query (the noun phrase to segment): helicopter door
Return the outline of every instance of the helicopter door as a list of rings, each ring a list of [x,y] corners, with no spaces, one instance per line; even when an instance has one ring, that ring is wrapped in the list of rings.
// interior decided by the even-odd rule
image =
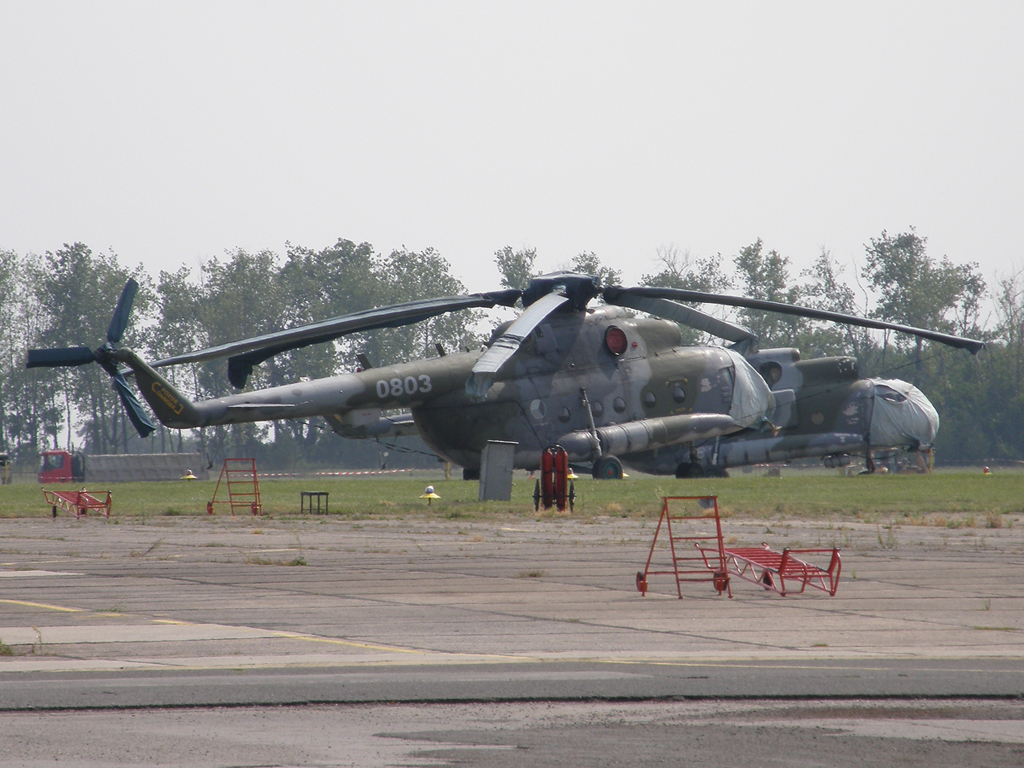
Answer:
[[[776,406],[770,420],[775,427],[784,428],[792,428],[798,426],[798,417],[797,410],[795,406],[795,392],[791,389],[782,389],[773,392],[775,399]]]

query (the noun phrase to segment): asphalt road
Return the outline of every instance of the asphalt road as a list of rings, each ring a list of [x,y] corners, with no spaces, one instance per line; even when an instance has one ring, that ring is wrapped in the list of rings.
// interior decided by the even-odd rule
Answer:
[[[956,530],[908,527],[884,533],[875,526],[726,521],[726,539],[737,545],[842,546],[845,573],[835,598],[819,592],[784,597],[735,581],[732,599],[718,596],[708,583],[685,584],[679,601],[672,577],[653,577],[646,598],[635,590],[634,575],[647,558],[653,531],[638,521],[611,518],[586,523],[557,518],[508,522],[344,521],[328,517],[282,520],[217,517],[110,521],[61,519],[3,520],[0,559],[0,639],[13,653],[0,661],[0,765],[27,765],[65,755],[82,764],[309,765],[535,765],[686,764],[694,762],[792,764],[883,764],[884,756],[926,754],[930,765],[1021,765],[1024,688],[1024,527]],[[193,733],[199,720],[210,725],[203,740],[184,739],[151,754],[152,733]],[[80,716],[101,719],[103,738],[78,726]],[[468,726],[459,713],[469,711],[490,724]],[[239,744],[239,727],[266,751]],[[729,711],[725,722],[706,714]]]
[[[362,666],[201,670],[125,670],[81,673],[39,672],[3,677],[1,710],[263,705],[403,702],[430,703],[533,701],[625,701],[743,699],[976,698],[1024,699],[1024,667],[1019,659],[897,661],[723,662],[711,665],[631,662],[527,662],[512,664],[393,666],[367,668]]]

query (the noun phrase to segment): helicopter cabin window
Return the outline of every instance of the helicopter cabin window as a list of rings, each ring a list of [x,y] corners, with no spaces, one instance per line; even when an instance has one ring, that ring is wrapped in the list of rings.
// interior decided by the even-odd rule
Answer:
[[[684,389],[680,384],[676,384],[673,389],[672,394],[673,399],[675,402],[680,404],[684,402],[686,398],[686,394]]]
[[[600,401],[594,401],[591,405],[591,412],[594,418],[600,418],[603,414],[603,406]]]
[[[628,341],[624,331],[616,326],[610,326],[607,330],[605,336],[605,342],[606,346],[611,353],[618,356],[624,353],[628,347]]]
[[[771,389],[778,383],[782,376],[782,368],[780,364],[771,360],[759,367],[758,371]]]
[[[571,417],[571,413],[568,407],[563,407],[560,411],[558,417],[561,422],[565,423],[569,422]]]
[[[622,414],[626,409],[626,403],[622,397],[616,397],[613,402],[613,407],[616,412]]]
[[[645,407],[649,409],[655,407],[657,403],[656,395],[652,392],[648,392],[643,395],[643,400]]]

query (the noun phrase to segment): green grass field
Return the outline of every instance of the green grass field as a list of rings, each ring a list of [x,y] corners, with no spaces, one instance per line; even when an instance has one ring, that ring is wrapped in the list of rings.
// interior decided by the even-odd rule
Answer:
[[[585,476],[576,481],[576,518],[594,518],[603,516],[658,517],[663,495],[717,495],[723,515],[762,518],[793,518],[967,527],[1006,527],[1024,517],[1024,472],[1004,471],[985,476],[978,470],[937,472],[931,475],[840,476],[838,472],[783,469],[782,478],[736,472],[732,478],[694,481],[663,477],[638,476],[619,481],[595,481]],[[265,479],[260,484],[264,514],[278,518],[299,515],[300,491],[328,491],[330,514],[353,519],[386,519],[412,516],[423,519],[481,519],[553,516],[555,512],[533,511],[534,480],[517,471],[511,502],[478,502],[478,483],[444,479],[442,475],[423,472],[411,477]],[[89,486],[91,490],[110,490],[113,494],[113,520],[182,515],[204,516],[217,482],[211,482],[129,483]],[[50,516],[40,486],[26,483],[0,486],[0,518]],[[430,483],[442,498],[429,505],[418,497]],[[227,506],[217,506],[216,515],[228,514]]]

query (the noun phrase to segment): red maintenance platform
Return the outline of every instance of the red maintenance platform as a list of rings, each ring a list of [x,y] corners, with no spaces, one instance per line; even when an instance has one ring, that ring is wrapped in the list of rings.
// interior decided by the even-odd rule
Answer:
[[[52,516],[56,519],[58,508],[73,514],[77,518],[84,517],[89,509],[101,511],[109,518],[112,504],[110,491],[93,492],[91,493],[83,489],[79,491],[55,491],[43,489],[44,499],[52,508]],[[100,497],[105,494],[105,498]]]
[[[676,580],[678,597],[682,598],[682,582],[710,581],[719,594],[725,592],[732,597],[730,580],[734,577],[753,583],[784,596],[791,592],[803,593],[808,586],[835,596],[842,567],[839,549],[794,549],[772,550],[767,543],[757,547],[729,547],[724,545],[717,496],[695,496],[691,497],[663,497],[662,511],[644,570],[636,574],[637,590],[646,595],[649,575],[673,575]],[[671,568],[652,568],[659,538],[664,533],[667,538]],[[803,560],[806,555],[830,555],[828,567],[823,568]]]
[[[207,502],[207,513],[213,515],[216,504],[226,504],[233,516],[238,508],[254,515],[263,515],[255,458],[225,458],[223,464],[211,502]],[[227,500],[218,500],[218,494],[223,482],[229,495]]]

